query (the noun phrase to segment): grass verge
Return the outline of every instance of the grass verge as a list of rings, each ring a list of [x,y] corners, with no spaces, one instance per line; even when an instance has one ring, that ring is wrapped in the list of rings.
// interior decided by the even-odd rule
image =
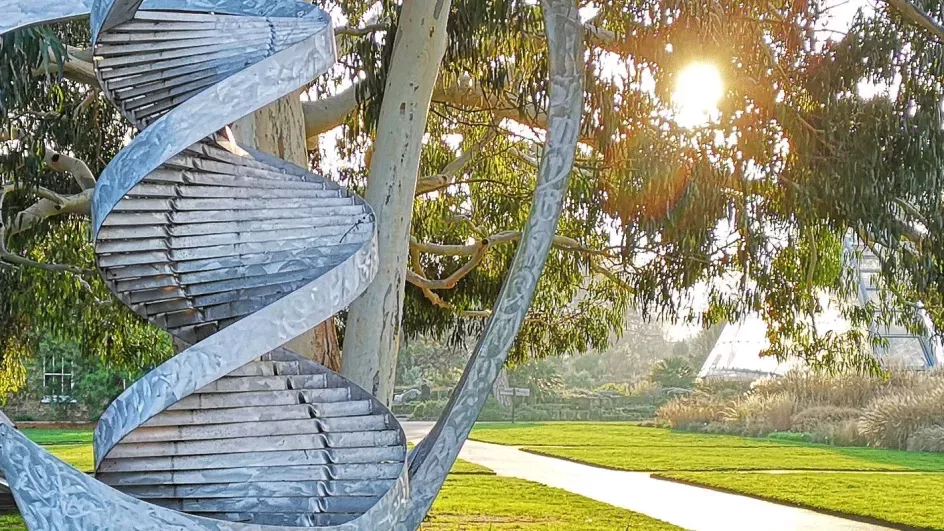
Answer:
[[[759,447],[784,446],[794,444],[773,440],[711,434],[695,434],[656,428],[645,428],[631,423],[568,422],[564,423],[501,423],[477,424],[469,438],[482,442],[516,446],[563,446],[586,447],[602,446],[609,447],[669,446],[726,447]]]
[[[645,428],[627,423],[539,423],[535,424],[489,424],[476,426],[471,438],[479,441],[518,446],[529,452],[617,470],[648,471],[792,470],[857,471],[944,471],[944,454],[907,452],[870,448],[852,448],[733,436],[695,434],[656,428]]]
[[[518,479],[483,475],[458,475],[449,476],[427,520],[420,529],[432,531],[484,531],[513,530],[548,531],[665,531],[681,529],[667,523],[557,489]]]
[[[771,501],[804,507],[831,513],[850,515],[860,518],[914,528],[944,531],[944,474],[923,473],[913,474],[837,473],[795,473],[781,474],[759,473],[720,473],[714,472],[696,473],[680,473],[654,474],[658,477],[750,496]]]
[[[944,456],[868,449],[819,447],[720,448],[676,447],[543,447],[523,447],[528,452],[616,470],[639,471],[726,471],[749,470],[809,470],[832,471],[944,471]]]

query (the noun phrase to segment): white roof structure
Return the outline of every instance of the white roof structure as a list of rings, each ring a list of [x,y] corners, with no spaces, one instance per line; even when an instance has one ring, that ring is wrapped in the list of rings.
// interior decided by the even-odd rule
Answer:
[[[770,376],[783,375],[797,363],[781,363],[771,357],[761,357],[759,353],[770,345],[766,337],[766,324],[757,316],[752,315],[738,323],[730,323],[725,326],[699,373],[699,378],[754,379]]]
[[[699,373],[700,378],[755,379],[768,376],[782,375],[791,369],[801,365],[795,359],[782,364],[772,357],[759,357],[760,352],[770,346],[766,336],[766,325],[758,315],[751,315],[740,322],[727,324]],[[876,347],[873,354],[883,362],[896,364],[915,369],[923,369],[943,364],[941,346],[928,338],[916,336],[901,327],[886,327],[875,324],[870,328],[870,333],[887,339],[888,347]],[[870,300],[877,300],[880,280],[880,267],[874,253],[847,239],[849,263],[859,274],[859,302],[864,305]],[[822,331],[829,330],[840,332],[848,329],[848,324],[834,308],[816,318],[817,328]]]

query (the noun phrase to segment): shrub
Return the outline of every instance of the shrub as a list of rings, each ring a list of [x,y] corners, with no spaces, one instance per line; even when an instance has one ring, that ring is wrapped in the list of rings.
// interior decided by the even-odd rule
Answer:
[[[659,385],[664,388],[684,388],[689,389],[693,387],[697,375],[697,371],[689,362],[686,358],[678,357],[672,357],[656,362],[649,377],[650,381]]]
[[[751,383],[740,380],[731,380],[720,378],[708,378],[698,382],[695,387],[696,391],[720,399],[733,399],[750,391],[751,387]]]
[[[626,383],[616,384],[618,383],[607,383],[593,390],[593,393],[598,394],[606,394],[623,397],[630,396],[632,395],[632,390],[630,384]]]
[[[517,406],[515,410],[515,417],[516,421],[527,422],[544,421],[549,419],[549,414],[526,404],[525,405]]]
[[[492,395],[489,395],[478,418],[479,421],[487,422],[496,421],[503,421],[510,418],[510,412],[503,407]]]
[[[908,438],[907,445],[908,451],[935,452],[944,452],[944,425],[938,425],[922,428],[917,430]]]
[[[703,395],[679,396],[658,408],[656,415],[658,420],[668,423],[672,428],[683,429],[703,430],[709,423],[722,420],[724,412],[724,404],[713,400],[709,397]]]
[[[429,401],[421,402],[416,405],[410,418],[412,420],[437,420],[445,409],[447,402],[446,400],[431,400]]]
[[[815,406],[804,409],[793,416],[791,423],[790,430],[796,432],[808,432],[813,431],[822,424],[858,419],[862,413],[862,410],[854,408],[831,406]]]
[[[916,389],[895,391],[872,401],[866,408],[859,421],[859,430],[871,445],[895,449],[903,449],[907,447],[908,439],[922,428],[944,424],[944,382],[929,387],[921,386]]]
[[[767,435],[768,438],[781,441],[796,442],[812,442],[812,434],[804,432],[795,432],[792,431],[788,432],[773,432]]]

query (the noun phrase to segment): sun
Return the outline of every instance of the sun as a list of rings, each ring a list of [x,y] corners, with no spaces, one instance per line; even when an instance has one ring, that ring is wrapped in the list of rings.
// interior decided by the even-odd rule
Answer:
[[[675,90],[672,96],[672,100],[676,110],[675,119],[678,124],[684,127],[697,127],[705,125],[718,113],[718,104],[724,93],[724,85],[719,71],[714,65],[707,63],[693,63],[684,68],[677,76]]]

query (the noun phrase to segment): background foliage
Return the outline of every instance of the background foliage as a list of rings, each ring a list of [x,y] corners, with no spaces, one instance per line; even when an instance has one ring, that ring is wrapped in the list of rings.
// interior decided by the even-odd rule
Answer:
[[[913,308],[921,304],[939,331],[944,324],[942,212],[942,47],[938,39],[884,2],[861,12],[843,34],[826,30],[826,22],[839,2],[635,0],[605,3],[584,2],[588,77],[579,154],[555,250],[510,362],[603,349],[618,337],[629,305],[667,321],[682,319],[708,326],[758,311],[768,324],[773,356],[801,356],[817,366],[873,370],[862,329],[875,313],[917,329]],[[435,93],[421,165],[421,184],[415,205],[410,268],[416,279],[456,281],[430,289],[415,281],[407,287],[403,328],[408,336],[446,337],[453,346],[464,345],[480,331],[515,249],[515,236],[528,212],[545,117],[547,64],[539,8],[533,2],[456,0],[449,21],[449,45]],[[31,202],[30,186],[43,186],[64,194],[76,192],[74,181],[42,164],[44,149],[51,148],[86,160],[96,175],[131,133],[94,87],[34,71],[69,48],[88,46],[84,21],[7,36],[0,54],[3,146],[0,150],[0,176],[23,185],[7,197],[4,224]],[[0,337],[7,390],[23,381],[23,359],[37,347],[36,329],[70,336],[90,355],[127,368],[152,365],[170,352],[161,336],[110,300],[96,276],[0,267]],[[339,37],[340,66],[313,84],[310,96],[320,100],[354,89],[358,103],[333,136],[325,136],[312,155],[313,164],[343,182],[362,189],[398,17],[397,3],[354,0],[325,3],[338,21],[363,30]],[[43,262],[56,261],[92,269],[85,217],[64,216],[6,242],[12,252]],[[726,89],[717,111],[696,127],[679,123],[671,96],[681,69],[696,62],[713,64],[722,74]],[[852,304],[852,279],[842,268],[844,238],[852,233],[874,248],[882,261],[887,296],[866,309]],[[842,335],[817,331],[811,317],[822,310],[824,291],[856,327]],[[941,12],[941,0],[915,2],[931,14]],[[877,312],[895,305],[904,312]]]

